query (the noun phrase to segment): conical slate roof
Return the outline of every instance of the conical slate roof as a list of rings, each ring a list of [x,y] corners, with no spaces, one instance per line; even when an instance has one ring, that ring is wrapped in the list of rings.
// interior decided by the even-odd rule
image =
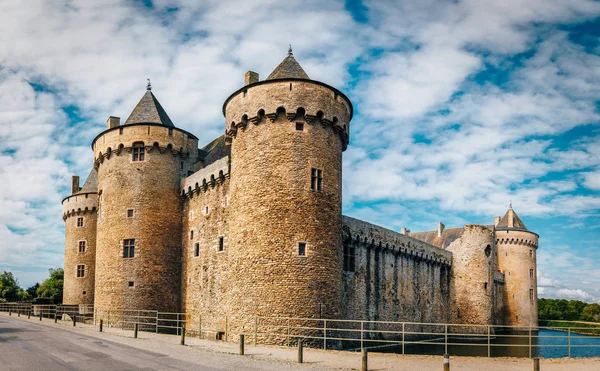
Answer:
[[[83,186],[78,193],[77,191],[76,194],[90,193],[94,193],[98,191],[98,185],[97,170],[94,168],[92,168]]]
[[[174,127],[174,125],[171,120],[150,89],[149,88],[134,109],[126,121],[124,125],[147,123],[159,124],[167,126]]]
[[[288,55],[273,71],[267,78],[266,80],[280,79],[289,78],[293,78],[310,79],[309,77],[293,56],[290,48]]]
[[[522,221],[514,211],[511,206],[496,227],[497,229],[516,228],[514,229],[528,230]],[[509,226],[509,220],[512,219],[512,226]]]

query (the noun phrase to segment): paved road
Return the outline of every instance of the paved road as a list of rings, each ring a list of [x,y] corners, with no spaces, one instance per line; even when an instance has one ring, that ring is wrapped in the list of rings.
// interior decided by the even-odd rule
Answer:
[[[44,371],[83,370],[87,371],[104,370],[183,370],[187,371],[192,370],[279,370],[281,365],[230,355],[210,353],[203,353],[188,347],[177,348],[188,353],[189,357],[184,353],[183,358],[180,353],[176,358],[169,355],[170,349],[165,349],[165,353],[158,353],[65,329],[58,326],[43,325],[33,320],[14,317],[0,316],[0,371]],[[139,340],[131,340],[141,344]],[[182,358],[191,360],[185,362]]]

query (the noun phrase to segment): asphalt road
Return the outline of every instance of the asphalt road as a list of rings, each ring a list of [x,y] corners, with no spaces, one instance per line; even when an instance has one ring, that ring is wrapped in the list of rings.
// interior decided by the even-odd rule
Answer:
[[[224,370],[247,369],[257,370],[268,369],[277,369],[276,365],[254,361],[240,365],[240,357],[229,355],[207,353],[203,355],[193,350],[187,350],[193,360],[189,362],[163,354],[142,349],[60,328],[56,326],[46,326],[35,321],[14,317],[0,316],[0,371],[42,371],[83,370],[87,371],[104,370],[207,370]],[[205,362],[197,360],[206,356]]]

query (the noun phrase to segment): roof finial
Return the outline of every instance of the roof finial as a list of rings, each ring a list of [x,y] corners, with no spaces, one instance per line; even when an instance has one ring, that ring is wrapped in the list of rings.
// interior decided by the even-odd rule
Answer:
[[[509,203],[509,208],[513,209],[512,208],[512,200],[510,200]]]
[[[152,89],[151,83],[149,77],[147,80],[147,91],[151,91]]]
[[[289,44],[288,55],[289,56],[293,56],[293,54],[291,44]]]

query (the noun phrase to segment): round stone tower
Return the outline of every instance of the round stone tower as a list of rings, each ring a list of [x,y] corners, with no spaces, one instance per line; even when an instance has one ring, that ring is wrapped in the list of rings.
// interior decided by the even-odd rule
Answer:
[[[498,267],[505,275],[505,324],[517,326],[537,326],[538,322],[536,250],[538,246],[538,235],[528,230],[521,220],[511,207],[500,221],[495,225],[498,256]]]
[[[94,139],[92,145],[98,177],[98,216],[97,231],[95,308],[100,315],[107,310],[142,309],[177,312],[180,304],[181,217],[182,213],[182,202],[179,196],[181,179],[192,169],[192,165],[197,159],[198,140],[194,135],[175,127],[149,88],[124,124],[120,125],[119,118],[109,117],[108,128]]]
[[[252,71],[246,74],[245,86],[233,93],[224,103],[223,111],[226,121],[226,139],[231,147],[230,205],[232,210],[228,240],[229,278],[231,283],[227,301],[228,311],[249,315],[286,316],[312,318],[334,318],[339,316],[342,299],[342,230],[341,207],[342,153],[347,148],[349,137],[349,125],[353,112],[352,104],[346,96],[336,89],[323,83],[311,80],[294,58],[290,50],[289,54],[265,81],[258,81],[258,75]]]
[[[96,171],[92,169],[83,187],[79,189],[79,177],[73,176],[72,195],[67,197],[62,201],[63,213],[63,218],[66,224],[65,243],[63,304],[94,304],[95,265],[97,220],[97,176]]]

